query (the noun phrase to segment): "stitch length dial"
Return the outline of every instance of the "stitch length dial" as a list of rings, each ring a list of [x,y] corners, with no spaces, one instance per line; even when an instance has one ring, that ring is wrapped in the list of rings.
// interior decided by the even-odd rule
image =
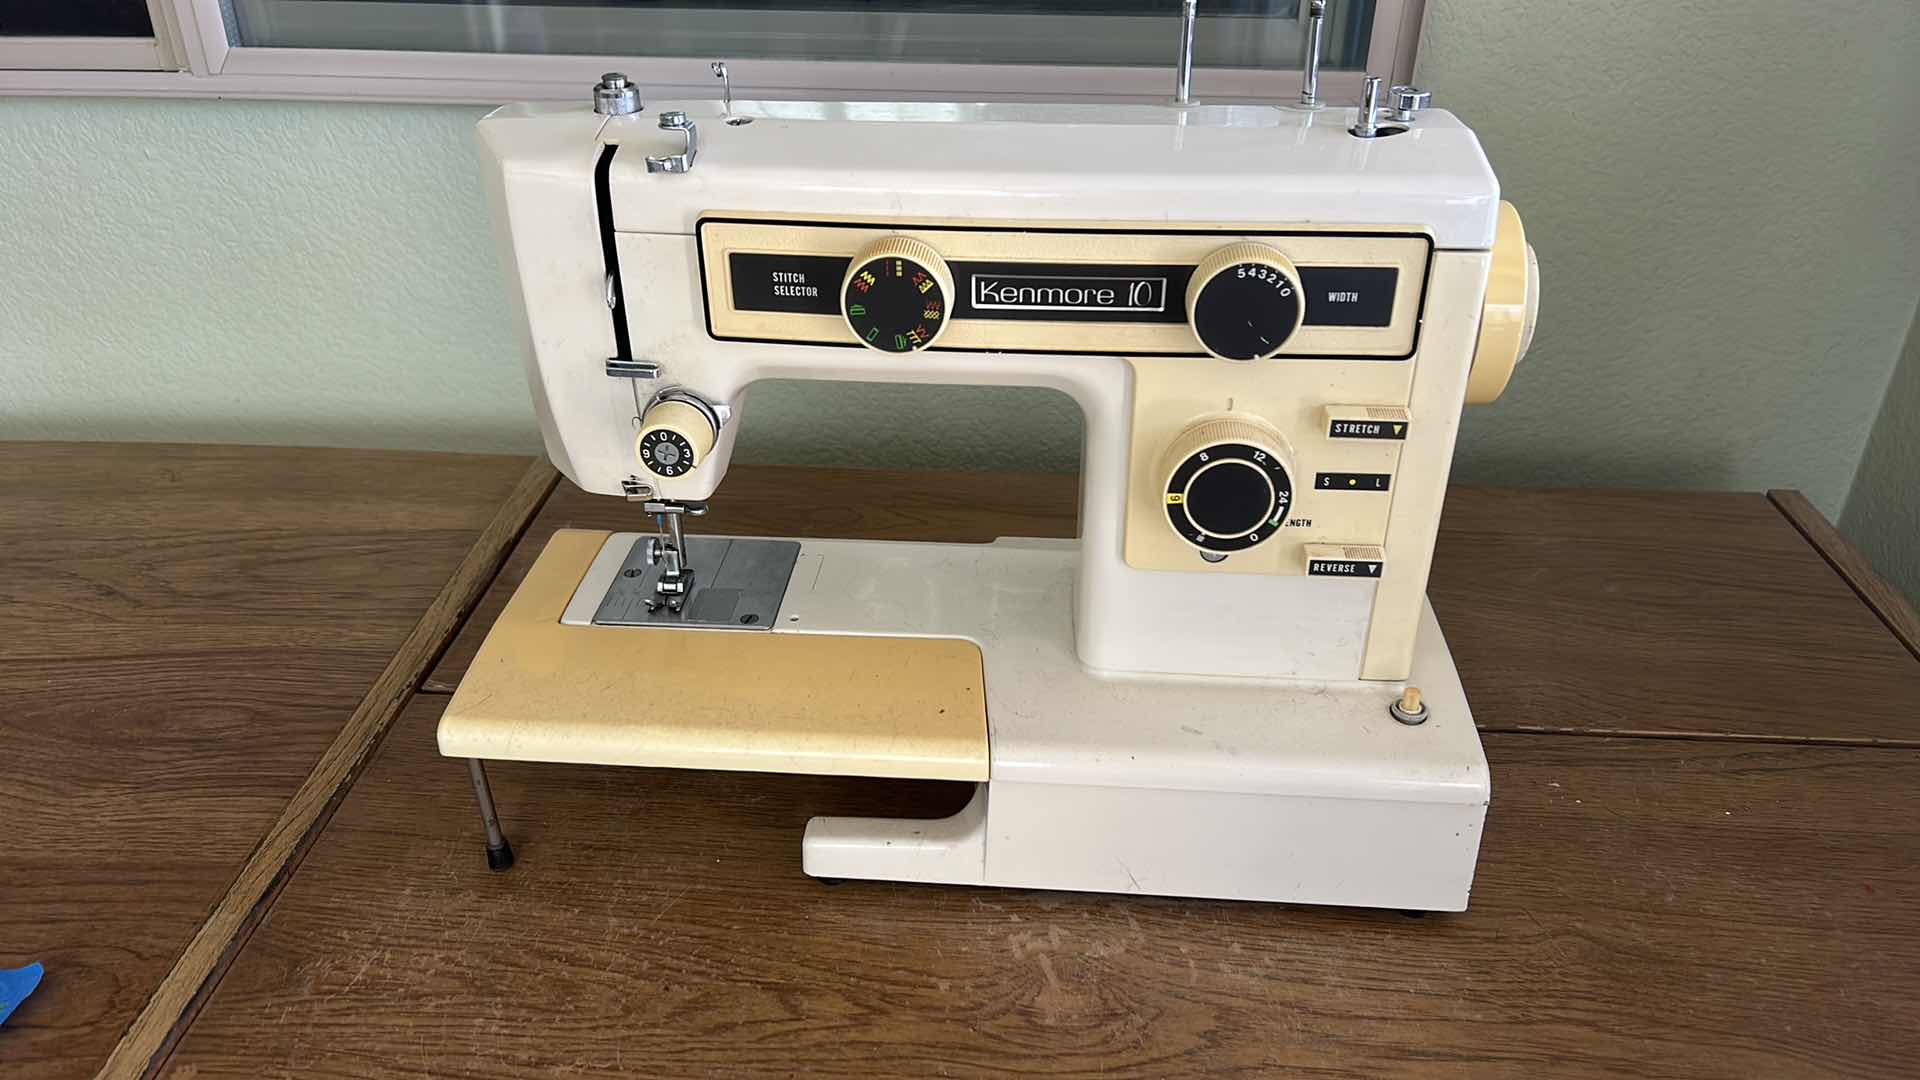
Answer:
[[[953,292],[951,275],[942,258],[928,245],[910,237],[889,237],[870,245],[853,259],[842,287],[842,309],[849,327],[859,343],[882,352],[907,353],[929,347],[946,326]]]
[[[1205,553],[1223,555],[1253,547],[1271,538],[1283,524],[1294,500],[1285,441],[1269,424],[1252,418],[1228,417],[1196,423],[1175,440],[1163,457],[1165,510],[1169,524],[1182,539]]]

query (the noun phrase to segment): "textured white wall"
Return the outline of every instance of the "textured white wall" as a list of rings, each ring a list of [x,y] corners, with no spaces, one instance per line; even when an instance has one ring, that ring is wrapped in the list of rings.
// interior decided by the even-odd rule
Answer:
[[[1920,606],[1920,309],[1916,311],[1903,357],[1890,385],[1839,523],[1844,534],[1898,587]]]
[[[1421,78],[1479,129],[1540,250],[1547,293],[1537,348],[1501,403],[1469,414],[1456,476],[1468,482],[1802,488],[1829,514],[1838,513],[1920,290],[1920,139],[1909,119],[1920,114],[1920,6],[1903,0],[1539,4],[1520,0],[1435,0]],[[251,103],[0,99],[0,437],[139,438],[532,450],[536,444],[484,218],[470,130],[478,109]],[[823,463],[1072,468],[1078,423],[1066,399],[1036,391],[941,390],[812,384],[756,387],[741,457]]]
[[[184,440],[537,452],[539,446],[479,185],[472,128],[482,109],[265,103],[0,99],[0,438]],[[1072,469],[1080,447],[1077,409],[1064,395],[1042,391],[797,383],[755,387],[739,460],[826,464]]]
[[[1419,78],[1477,129],[1539,252],[1544,285],[1541,323],[1532,352],[1500,403],[1468,413],[1457,475],[1489,483],[1803,489],[1830,518],[1838,515],[1920,292],[1920,67],[1920,4],[1909,0],[1630,0],[1618,3],[1540,3],[1535,0],[1432,0]]]
[[[0,436],[204,440],[475,449],[536,449],[477,180],[471,125],[481,110],[194,102],[15,99],[0,103]]]

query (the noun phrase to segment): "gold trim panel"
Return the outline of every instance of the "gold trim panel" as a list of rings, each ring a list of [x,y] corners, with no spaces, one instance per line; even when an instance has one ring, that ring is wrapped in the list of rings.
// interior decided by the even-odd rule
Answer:
[[[1116,225],[1113,232],[1087,230],[1104,226],[1073,225],[1073,232],[1048,232],[1040,225],[999,229],[941,227],[937,225],[806,224],[764,218],[752,221],[705,219],[698,225],[709,333],[720,339],[839,345],[856,344],[842,315],[750,310],[737,307],[727,266],[733,254],[812,256],[850,259],[877,238],[904,234],[929,244],[948,262],[998,262],[1087,265],[1090,273],[1109,266],[1195,266],[1227,243],[1251,239],[1275,248],[1304,271],[1317,267],[1391,268],[1398,272],[1389,324],[1379,327],[1303,325],[1290,338],[1279,356],[1397,359],[1411,355],[1417,338],[1419,309],[1432,243],[1427,236],[1275,225],[1272,232],[1246,226],[1182,226],[1179,233],[1144,225]],[[956,318],[933,346],[939,350],[1030,351],[1136,355],[1202,355],[1185,318],[1177,322]],[[1184,305],[1184,290],[1166,289],[1163,302],[1177,310]],[[955,273],[957,291],[971,288],[965,275]]]

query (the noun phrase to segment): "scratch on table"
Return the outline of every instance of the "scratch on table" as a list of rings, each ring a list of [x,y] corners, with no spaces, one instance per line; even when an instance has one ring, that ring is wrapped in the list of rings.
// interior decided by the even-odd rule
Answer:
[[[655,923],[682,898],[690,892],[691,884],[685,886],[668,900],[666,904],[648,922],[649,927]]]
[[[341,989],[327,996],[331,999],[349,993],[361,982],[377,959],[375,955],[370,952],[363,960],[346,985]]]
[[[1569,963],[1570,959],[1564,951],[1556,935],[1543,924],[1533,913],[1529,908],[1523,907],[1519,910],[1536,928],[1540,930],[1548,950],[1556,962],[1563,965]]]

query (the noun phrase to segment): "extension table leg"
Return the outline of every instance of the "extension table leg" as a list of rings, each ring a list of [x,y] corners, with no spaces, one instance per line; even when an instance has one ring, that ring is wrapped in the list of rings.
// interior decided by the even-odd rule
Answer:
[[[483,763],[479,758],[468,758],[468,767],[485,828],[487,840],[487,861],[490,869],[499,873],[508,869],[514,864],[514,855],[501,827]]]

